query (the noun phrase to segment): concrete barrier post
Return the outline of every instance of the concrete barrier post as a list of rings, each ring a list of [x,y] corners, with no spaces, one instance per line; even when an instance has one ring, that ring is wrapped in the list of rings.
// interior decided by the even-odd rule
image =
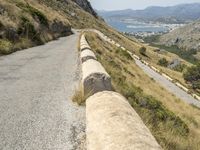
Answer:
[[[91,49],[91,48],[88,43],[86,39],[84,33],[81,37],[80,42],[80,50],[82,51],[86,49]]]
[[[112,90],[111,79],[111,78],[100,63],[97,61],[93,59],[92,59],[85,61],[82,65],[82,82],[84,89],[84,94],[87,95],[91,95],[101,91],[110,91]]]
[[[87,135],[87,150],[160,150],[161,148],[146,126],[144,124],[141,119],[124,97],[117,93],[105,91],[106,92],[100,92],[90,97],[86,101],[86,109],[87,127],[86,131]]]
[[[81,58],[82,63],[83,63],[88,60],[91,59],[97,60],[96,56],[95,55],[91,50],[87,49],[83,51],[82,51],[80,56]]]

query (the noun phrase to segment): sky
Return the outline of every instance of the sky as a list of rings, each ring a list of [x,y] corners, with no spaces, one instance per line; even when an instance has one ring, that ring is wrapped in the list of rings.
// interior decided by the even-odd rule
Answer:
[[[199,2],[200,4],[200,0],[89,0],[94,8],[98,10],[114,10],[131,9],[137,10],[139,9],[143,9],[149,6],[171,6],[184,3],[192,3]]]

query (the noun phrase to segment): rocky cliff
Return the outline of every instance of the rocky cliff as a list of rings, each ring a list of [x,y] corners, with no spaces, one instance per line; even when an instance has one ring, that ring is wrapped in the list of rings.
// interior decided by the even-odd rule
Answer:
[[[86,11],[93,15],[93,16],[97,17],[97,14],[92,7],[89,1],[85,0],[71,0],[74,1],[76,3],[82,8]]]

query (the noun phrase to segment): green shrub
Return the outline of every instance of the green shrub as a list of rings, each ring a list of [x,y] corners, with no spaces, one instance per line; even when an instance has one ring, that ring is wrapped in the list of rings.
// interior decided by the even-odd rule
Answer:
[[[4,55],[12,53],[13,48],[13,44],[9,41],[8,40],[0,39],[0,54],[3,54]]]
[[[177,55],[183,59],[191,63],[196,64],[198,61],[198,59],[193,56],[197,54],[197,51],[193,49],[191,50],[186,50],[188,51],[180,49],[179,47],[175,45],[169,46],[154,44],[151,43],[152,46],[157,47],[161,49],[163,49],[169,52],[173,53]]]
[[[158,65],[162,66],[167,67],[169,63],[165,58],[163,58],[158,61]]]
[[[195,66],[194,66],[187,68],[187,71],[183,74],[184,78],[186,81],[191,83],[194,89],[200,89],[200,63],[199,63]]]
[[[181,65],[178,65],[172,69],[179,72],[183,72],[184,70],[187,66],[188,65],[183,64],[179,64]]]
[[[146,56],[146,47],[141,47],[139,50],[140,54]]]
[[[119,87],[121,92],[128,100],[132,106],[132,107],[136,109],[139,114],[143,114],[142,117],[144,120],[148,119],[148,122],[152,124],[156,127],[160,127],[159,126],[161,123],[163,127],[164,125],[166,130],[168,128],[171,129],[172,129],[174,133],[183,136],[187,136],[189,132],[189,129],[187,125],[177,116],[172,112],[167,109],[161,102],[156,100],[155,98],[151,96],[145,95],[141,89],[134,86],[135,85],[125,83],[121,88],[121,86]],[[145,117],[148,113],[148,117],[149,118]],[[170,124],[167,124],[167,122],[170,122]]]
[[[115,52],[123,57],[128,60],[132,60],[132,58],[130,54],[126,51],[123,50],[119,48],[119,50],[118,48]]]
[[[107,69],[112,78],[113,82],[115,85],[115,90],[119,92],[127,98],[129,102],[132,106],[144,120],[154,126],[159,130],[165,130],[164,132],[168,130],[168,129],[172,130],[174,134],[183,136],[187,136],[189,132],[189,129],[187,125],[177,116],[172,112],[167,109],[162,103],[154,98],[154,97],[147,95],[144,94],[142,89],[138,87],[135,86],[131,83],[126,80],[126,76],[121,73],[121,69],[119,68],[115,68],[111,67],[111,69],[108,64],[103,64],[109,68],[107,68]],[[160,125],[165,129],[159,129]]]

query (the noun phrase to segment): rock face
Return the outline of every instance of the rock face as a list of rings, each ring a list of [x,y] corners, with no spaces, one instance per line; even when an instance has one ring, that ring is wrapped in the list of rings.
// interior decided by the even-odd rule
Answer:
[[[50,30],[55,33],[53,34],[56,34],[57,33],[59,37],[59,33],[61,35],[67,35],[68,32],[68,34],[73,33],[71,31],[71,27],[69,26],[64,25],[63,22],[56,19],[55,19],[52,23],[50,27]]]
[[[97,17],[97,14],[92,7],[89,1],[85,0],[71,0],[74,1],[76,3],[82,8],[86,11],[93,15],[93,16]]]

